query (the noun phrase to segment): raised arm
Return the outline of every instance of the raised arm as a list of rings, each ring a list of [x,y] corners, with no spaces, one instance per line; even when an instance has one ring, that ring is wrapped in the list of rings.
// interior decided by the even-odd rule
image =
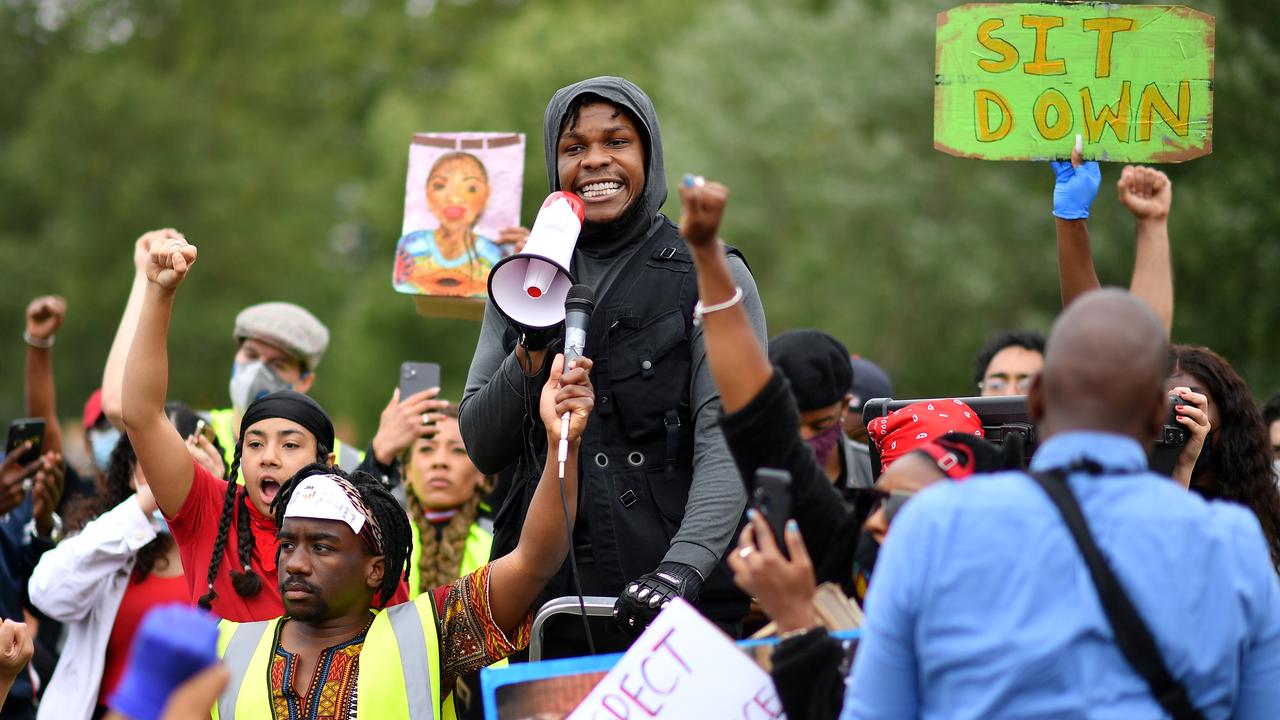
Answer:
[[[765,386],[773,372],[765,351],[760,347],[744,306],[738,302],[726,308],[702,314],[702,331],[711,372],[719,391],[724,412],[731,413],[741,409]],[[699,296],[704,310],[722,305],[738,297],[738,291],[718,233],[719,226],[730,191],[721,183],[694,184],[687,179],[680,187],[682,213],[680,228],[693,257],[698,273]]]
[[[1100,286],[1094,265],[1086,223],[1092,202],[1096,196],[1101,178],[1099,166],[1096,162],[1083,163],[1077,135],[1077,147],[1072,151],[1071,161],[1055,161],[1051,163],[1056,178],[1053,196],[1053,214],[1055,219],[1061,299],[1064,308],[1077,297]]]
[[[26,325],[24,337],[27,346],[24,377],[25,409],[28,416],[44,418],[45,422],[43,449],[60,454],[62,447],[62,436],[56,410],[56,396],[52,364],[52,348],[55,334],[62,324],[66,310],[66,300],[57,296],[46,296],[33,299],[26,309]]]
[[[1130,289],[1131,293],[1148,303],[1160,318],[1167,332],[1171,331],[1173,312],[1173,280],[1167,222],[1172,200],[1172,183],[1163,172],[1147,167],[1126,165],[1117,184],[1120,201],[1137,219],[1137,232],[1135,262]]]
[[[122,386],[127,358],[137,326],[147,282],[146,268],[151,244],[157,240],[183,239],[182,234],[170,228],[146,232],[135,241],[133,256],[135,270],[133,282],[122,318],[108,355],[102,382],[102,411],[116,428],[122,428]]]
[[[158,506],[167,517],[174,517],[185,502],[193,481],[193,460],[183,439],[164,413],[168,377],[167,338],[175,292],[196,259],[197,249],[179,237],[163,235],[152,238],[145,268],[146,279],[136,327],[129,349],[123,375],[122,420]]]
[[[548,452],[543,472],[535,490],[517,546],[512,552],[492,562],[490,603],[493,619],[508,636],[525,617],[537,596],[563,564],[568,551],[569,533],[576,517],[578,493],[578,460],[581,437],[594,404],[594,392],[589,378],[592,362],[580,357],[567,372],[563,372],[563,356],[557,355],[549,379],[543,387],[540,400],[540,416],[547,432]],[[561,418],[567,411],[570,415],[567,460],[564,465],[564,481],[561,489],[557,451],[561,435]]]

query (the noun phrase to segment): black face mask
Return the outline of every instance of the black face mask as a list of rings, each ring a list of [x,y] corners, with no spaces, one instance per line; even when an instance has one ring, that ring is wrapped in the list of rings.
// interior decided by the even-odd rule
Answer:
[[[878,554],[880,544],[871,533],[862,530],[856,547],[853,568],[853,578],[855,598],[859,605],[863,604]]]

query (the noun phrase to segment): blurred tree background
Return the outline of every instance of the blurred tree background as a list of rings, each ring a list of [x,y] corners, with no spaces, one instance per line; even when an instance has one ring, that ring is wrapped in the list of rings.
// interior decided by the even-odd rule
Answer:
[[[62,414],[72,417],[96,385],[131,281],[133,240],[146,229],[174,226],[201,248],[200,261],[181,291],[171,335],[171,396],[201,408],[227,405],[234,313],[251,303],[278,298],[306,305],[331,327],[334,339],[313,392],[358,441],[369,439],[406,358],[442,362],[447,397],[459,399],[479,324],[423,318],[390,285],[392,256],[400,228],[409,136],[414,131],[518,131],[528,135],[524,221],[530,222],[547,186],[540,128],[545,104],[556,88],[594,74],[620,74],[652,94],[664,128],[670,184],[689,170],[725,181],[734,191],[723,235],[746,252],[761,288],[771,333],[803,325],[826,329],[891,371],[900,397],[970,393],[971,356],[988,335],[1002,328],[1047,327],[1059,308],[1051,210],[1052,175],[1043,164],[964,161],[931,149],[934,13],[960,3],[940,0],[729,0],[605,3],[582,0],[318,0],[306,3],[167,0],[0,0],[0,338],[0,416],[21,416],[22,310],[37,294],[60,293],[70,305],[55,357]],[[1280,311],[1280,203],[1274,202],[1280,141],[1280,34],[1275,1],[1218,0],[1195,5],[1217,17],[1214,154],[1168,170],[1176,183],[1172,231],[1177,293],[1174,339],[1210,345],[1231,360],[1261,396],[1280,383],[1271,323]],[[1133,223],[1115,199],[1116,166],[1108,166],[1090,225],[1103,283],[1127,285],[1132,259]]]

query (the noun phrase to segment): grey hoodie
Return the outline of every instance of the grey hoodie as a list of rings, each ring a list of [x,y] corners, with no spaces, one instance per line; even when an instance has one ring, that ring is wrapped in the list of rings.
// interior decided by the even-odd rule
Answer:
[[[549,102],[544,121],[544,140],[550,190],[560,190],[556,149],[565,114],[574,99],[590,92],[629,110],[646,136],[646,184],[638,203],[613,224],[584,227],[574,254],[573,269],[576,281],[593,286],[598,303],[644,239],[667,221],[659,212],[667,197],[660,128],[651,100],[640,88],[620,77],[597,77],[560,89]],[[689,381],[695,426],[694,471],[682,524],[663,560],[692,565],[706,579],[730,543],[746,501],[744,487],[718,427],[720,400],[705,359],[705,349],[700,328],[691,336],[693,368]],[[484,473],[496,473],[514,462],[521,454],[525,411],[522,371],[513,354],[503,352],[503,335],[508,324],[488,303],[460,409],[460,429],[472,460]],[[744,291],[744,304],[762,348],[767,338],[764,314],[754,280],[742,260],[731,254],[728,259],[736,282]]]

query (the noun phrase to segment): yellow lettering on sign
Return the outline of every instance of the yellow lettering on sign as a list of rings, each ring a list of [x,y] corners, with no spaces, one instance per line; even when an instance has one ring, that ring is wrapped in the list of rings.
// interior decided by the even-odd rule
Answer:
[[[1120,142],[1128,142],[1130,118],[1131,81],[1123,81],[1119,99],[1114,107],[1104,104],[1095,114],[1093,98],[1089,87],[1083,87],[1080,92],[1083,110],[1086,140],[1091,143],[1098,142],[1105,128],[1109,126]]]
[[[1099,32],[1095,71],[1095,77],[1102,78],[1109,77],[1111,70],[1111,57],[1114,33],[1132,30],[1135,23],[1131,18],[1105,17],[1103,18],[1091,18],[1083,20],[1083,26],[1086,31],[1095,31]]]
[[[1066,73],[1066,67],[1065,60],[1060,58],[1052,60],[1047,59],[1048,31],[1064,25],[1064,19],[1060,17],[1031,15],[1022,15],[1022,27],[1036,30],[1036,35],[1033,61],[1024,64],[1024,72],[1028,74],[1041,75],[1060,75]]]
[[[1048,88],[1036,100],[1033,111],[1033,116],[1040,135],[1047,140],[1056,140],[1066,136],[1071,130],[1073,126],[1073,121],[1069,104],[1065,96],[1059,91],[1053,88]],[[1056,116],[1051,123],[1048,118],[1049,109],[1056,110]]]
[[[1155,83],[1146,86],[1141,95],[1138,107],[1138,141],[1150,141],[1153,122],[1153,112],[1159,114],[1161,118],[1175,134],[1183,137],[1187,136],[1190,117],[1190,80],[1179,81],[1177,102],[1179,111],[1175,114]]]
[[[1007,136],[1013,127],[1013,116],[1006,100],[997,92],[980,88],[975,93],[976,125],[979,142],[994,142]],[[1001,114],[1000,126],[991,130],[989,108],[992,103],[997,106]]]
[[[978,28],[977,35],[978,42],[985,48],[1000,55],[1001,59],[997,60],[985,59],[980,59],[977,63],[980,68],[986,71],[995,73],[1004,72],[1016,66],[1019,56],[1017,50],[1012,44],[1001,38],[992,37],[991,33],[1004,27],[1004,20],[993,18],[982,22]]]

